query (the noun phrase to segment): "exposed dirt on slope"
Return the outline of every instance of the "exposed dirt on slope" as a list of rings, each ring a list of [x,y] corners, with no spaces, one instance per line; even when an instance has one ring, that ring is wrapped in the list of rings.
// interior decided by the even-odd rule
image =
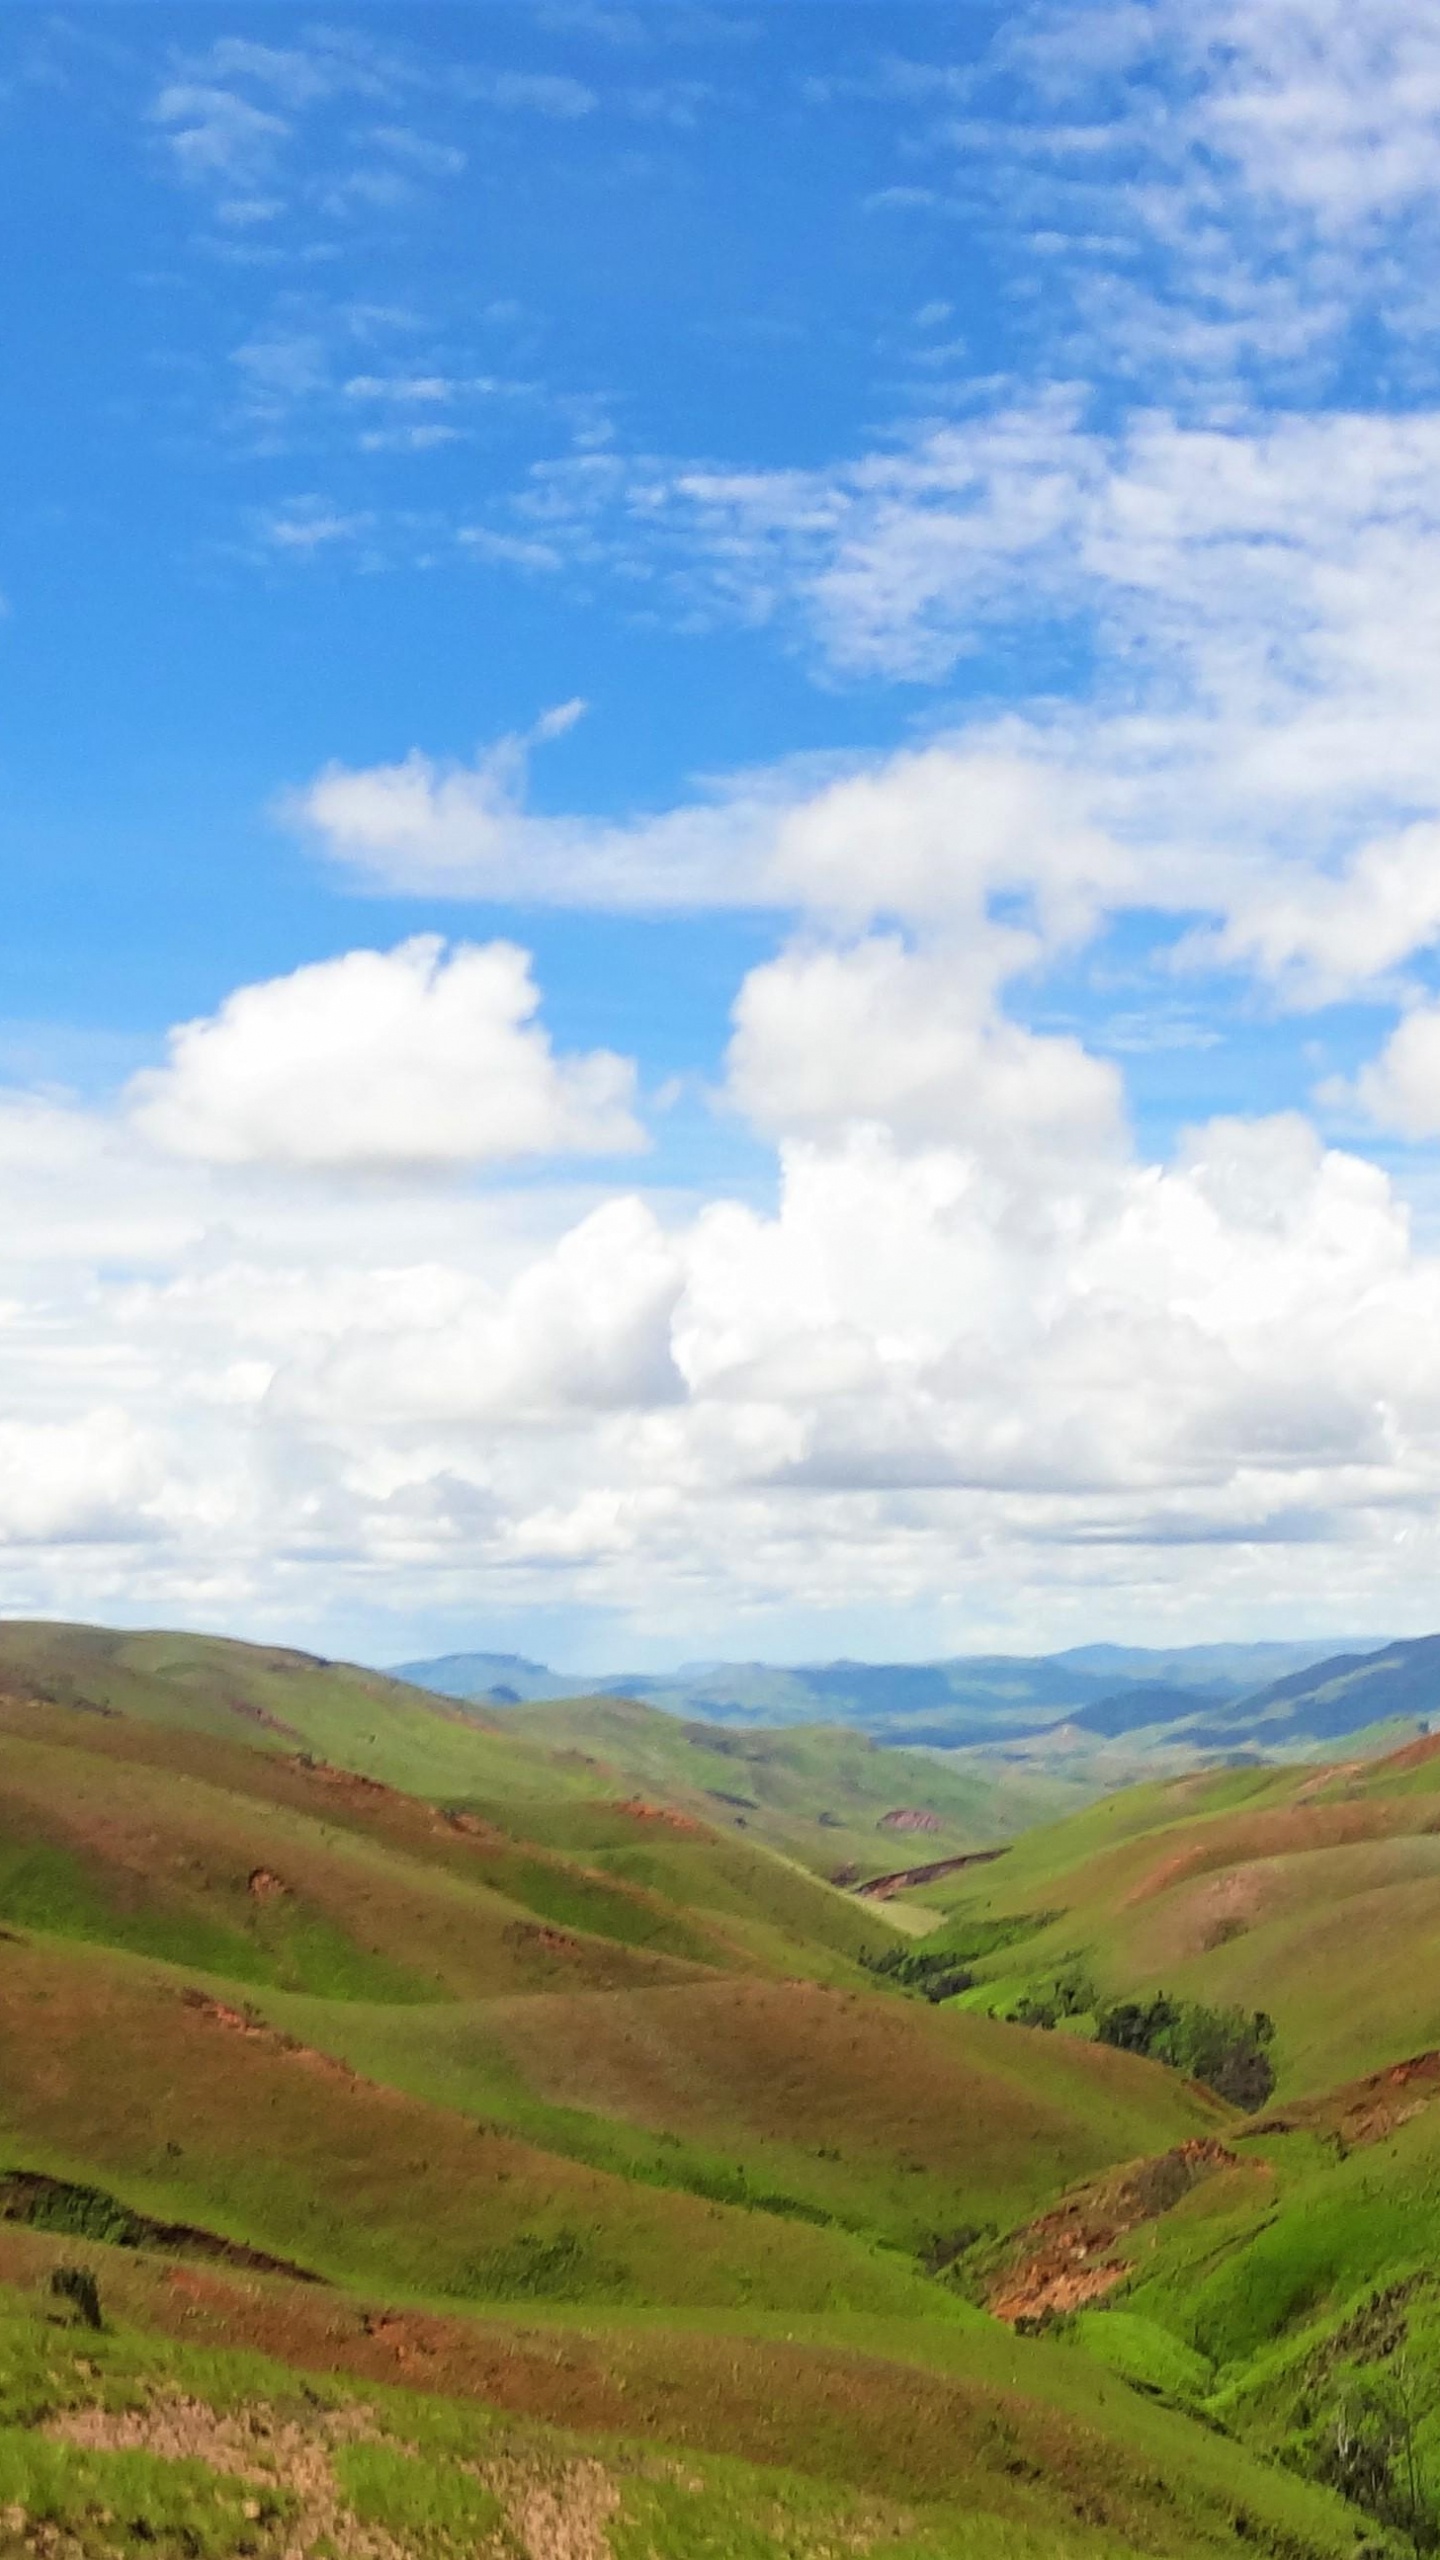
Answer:
[[[1366,1766],[1368,1775],[1374,1778],[1392,1773],[1403,1773],[1425,1765],[1440,1755],[1440,1732],[1420,1737],[1396,1751]]]
[[[661,1825],[684,1836],[700,1838],[711,1836],[704,1824],[674,1807],[637,1796],[615,1802],[610,1809],[637,1821]]]
[[[337,2446],[378,2435],[372,2412],[357,2404],[317,2412],[302,2424],[261,2403],[222,2413],[191,2397],[167,2394],[139,2410],[80,2409],[53,2419],[42,2430],[50,2438],[95,2451],[141,2450],[168,2460],[193,2459],[264,2492],[285,2491],[296,2504],[277,2547],[284,2560],[305,2560],[322,2553],[330,2560],[405,2560],[407,2544],[376,2524],[361,2522],[347,2502],[332,2459]],[[528,2560],[611,2560],[606,2524],[621,2503],[615,2481],[604,2465],[590,2457],[554,2460],[507,2455],[490,2462],[449,2461],[489,2490],[503,2509],[510,2536],[473,2547],[488,2553],[521,2549]],[[258,2520],[265,2514],[261,2497],[246,2504]]]
[[[229,2033],[240,2035],[291,2062],[348,2085],[360,2086],[363,2078],[342,2061],[304,2043],[285,2032],[269,2025],[253,2010],[230,2005],[192,1986],[186,1986],[179,1995],[183,2005]],[[381,2099],[397,2095],[385,2083],[368,2080],[362,2083],[369,2093]]]
[[[374,2433],[368,2411],[351,2407],[320,2413],[304,2426],[261,2404],[222,2414],[195,2398],[165,2395],[142,2409],[112,2410],[99,2407],[69,2411],[47,2422],[41,2431],[52,2440],[99,2452],[142,2451],[166,2460],[195,2460],[264,2492],[287,2491],[297,2504],[277,2546],[287,2560],[303,2560],[321,2544],[340,2560],[403,2560],[403,2546],[385,2531],[360,2522],[344,2501],[331,2456],[335,2445]],[[246,2503],[258,2522],[265,2513],[261,2498]]]
[[[1201,1837],[1163,1857],[1145,1871],[1122,1898],[1126,1910],[1162,1896],[1181,1883],[1220,1869],[1239,1869],[1256,1862],[1440,1828],[1440,1813],[1429,1820],[1417,1820],[1413,1799],[1343,1798],[1330,1801],[1300,1801],[1207,1825]]]
[[[1238,2138],[1247,2139],[1302,2130],[1335,2134],[1346,2148],[1359,2147],[1385,2139],[1406,2122],[1423,2112],[1440,2094],[1440,2050],[1430,2049],[1330,2092],[1277,2109],[1252,2122]]]
[[[297,1727],[274,1715],[262,1705],[247,1699],[231,1696],[222,1701],[227,1711],[241,1720],[280,1737],[295,1742],[304,1740]]]
[[[1354,1760],[1327,1764],[1297,1789],[1292,1801],[1298,1805],[1307,1803],[1333,1787],[1341,1787],[1368,1769],[1371,1764]],[[1373,1765],[1380,1767],[1388,1765],[1383,1761]]]
[[[1017,2235],[1012,2256],[990,2291],[989,2309],[1012,2325],[1083,2307],[1110,2292],[1132,2272],[1127,2260],[1114,2254],[1116,2242],[1128,2232],[1172,2209],[1192,2188],[1219,2169],[1241,2167],[1237,2154],[1215,2139],[1190,2138],[1164,2154],[1129,2165],[1103,2179],[1088,2183]]]

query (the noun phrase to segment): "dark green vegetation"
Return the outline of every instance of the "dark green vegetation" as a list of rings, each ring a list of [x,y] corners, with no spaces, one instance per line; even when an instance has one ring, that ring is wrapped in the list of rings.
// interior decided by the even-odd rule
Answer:
[[[1162,1991],[1145,2001],[1116,2001],[1101,2007],[1096,2018],[1096,2038],[1103,2043],[1158,2060],[1203,2083],[1236,2106],[1252,2113],[1272,2095],[1276,2080],[1269,2050],[1275,2037],[1274,2021],[1263,2011],[1212,2008],[1198,2001],[1175,2001]]]
[[[223,1642],[12,1626],[0,1650],[0,2548],[97,2560],[150,2548],[190,2560],[449,2560],[825,2560],[874,2549],[908,2560],[1120,2560],[1254,2548],[1278,2559],[1431,2546],[1440,2478],[1440,1970],[1440,1749],[1334,1769],[1230,1770],[1139,1788],[1017,1838],[1004,1856],[879,1905],[841,1894],[814,1872],[821,1811],[888,1870],[986,1836],[950,1798],[951,1832],[874,1827],[941,1768],[837,1734],[698,1733],[621,1702],[478,1718],[371,1673]]]

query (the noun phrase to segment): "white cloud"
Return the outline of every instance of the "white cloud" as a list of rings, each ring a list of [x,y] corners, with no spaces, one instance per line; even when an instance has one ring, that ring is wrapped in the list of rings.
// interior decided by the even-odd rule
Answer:
[[[1291,1117],[1202,1128],[1170,1163],[1134,1157],[1115,1119],[1109,1074],[1068,1047],[981,1023],[962,969],[953,1028],[930,1019],[943,959],[886,946],[788,956],[740,1009],[767,1107],[808,1127],[783,1138],[774,1208],[719,1196],[703,1206],[421,1184],[396,1206],[365,1183],[376,1135],[347,1103],[321,1125],[290,1095],[284,1147],[273,1147],[276,1084],[198,1074],[184,1091],[205,1156],[174,1158],[133,1125],[38,1101],[0,1106],[0,1527],[5,1605],[247,1618],[286,1613],[342,1628],[381,1591],[395,1608],[522,1606],[555,1592],[641,1621],[653,1635],[733,1644],[747,1611],[948,1610],[957,1640],[1013,1607],[1017,1641],[1203,1606],[1255,1624],[1298,1610],[1352,1626],[1423,1617],[1434,1575],[1440,1496],[1440,1263],[1417,1248],[1385,1175]],[[786,983],[833,1038],[859,1019],[856,1067],[814,1093],[778,1019]],[[326,1182],[293,1181],[295,1130]],[[1325,1553],[1325,1607],[1315,1601],[1316,1543]]]
[[[503,739],[470,766],[443,765],[417,751],[399,763],[357,770],[334,765],[280,803],[280,815],[312,836],[326,857],[364,885],[467,897],[501,896],[594,906],[675,908],[743,904],[760,895],[760,870],[785,782],[775,777],[632,825],[530,815],[523,806],[529,747],[549,732],[544,721],[527,736]]]
[[[1209,0],[1209,6],[1180,8],[1173,0],[1163,15],[1170,36],[1204,80],[1194,112],[1197,126],[1232,160],[1253,194],[1305,208],[1328,230],[1352,237],[1357,222],[1433,199],[1436,148],[1440,143],[1440,28],[1431,12],[1399,0],[1249,0]]]
[[[387,953],[358,950],[234,992],[216,1015],[173,1031],[168,1065],[141,1073],[129,1090],[135,1124],[157,1145],[173,1153],[218,1163],[361,1169],[456,1166],[560,1152],[615,1152],[644,1145],[633,1111],[634,1069],[609,1051],[557,1059],[533,1017],[539,1001],[525,954],[511,944],[460,945],[447,955],[439,938],[423,935]]]
[[[559,1425],[583,1415],[667,1405],[684,1393],[671,1351],[670,1321],[684,1282],[683,1260],[649,1208],[636,1198],[619,1198],[586,1217],[502,1290],[445,1268],[399,1274],[340,1329],[325,1355],[283,1376],[275,1394],[276,1409],[327,1422],[340,1410],[381,1430],[440,1432],[453,1442],[485,1424]]]
[[[274,162],[277,147],[292,131],[285,118],[257,107],[230,90],[191,81],[170,83],[158,96],[152,112],[155,121],[167,128],[167,138],[179,173],[190,182],[222,181],[227,185],[253,186],[267,176]]]
[[[467,154],[456,146],[440,143],[407,127],[382,126],[372,128],[369,135],[370,141],[426,176],[451,177],[461,175],[467,164]]]
[[[773,1134],[835,1135],[858,1124],[879,1123],[904,1142],[945,1143],[970,1149],[1007,1182],[1033,1187],[1042,1164],[1053,1184],[1058,1159],[1074,1167],[1104,1161],[1121,1140],[1122,1098],[1118,1073],[1069,1037],[1038,1037],[993,1011],[993,987],[1013,960],[1014,935],[991,927],[989,948],[910,953],[896,937],[874,937],[848,948],[798,948],[748,974],[737,999],[729,1062],[732,1097],[758,1126]]]
[[[100,1406],[66,1422],[0,1420],[0,1547],[130,1543],[151,1537],[159,1526],[150,1508],[164,1481],[158,1449],[121,1409]]]
[[[1024,887],[1047,901],[1050,931],[1068,895],[1077,931],[1101,906],[1140,903],[1208,918],[1188,955],[1257,970],[1305,1003],[1381,980],[1434,940],[1440,921],[1430,849],[1440,807],[1432,674],[1440,655],[1440,413],[1232,416],[1221,426],[1144,414],[1103,435],[1063,400],[923,435],[827,471],[703,475],[592,455],[526,516],[536,548],[491,537],[491,553],[554,575],[576,530],[599,557],[612,519],[629,543],[640,520],[739,614],[800,621],[831,670],[902,676],[941,671],[998,622],[1031,632],[1041,653],[1084,643],[1098,671],[1089,691],[1038,700],[817,792],[809,772],[745,776],[696,805],[625,825],[527,816],[520,748],[510,741],[467,772],[427,762],[325,775],[293,804],[332,854],[369,879],[486,894],[505,885],[596,903],[832,905],[862,915],[887,898],[901,915],[928,915],[987,890]]]
[[[1419,1004],[1402,1018],[1377,1058],[1364,1066],[1350,1086],[1337,1079],[1322,1087],[1319,1098],[1330,1106],[1344,1109],[1356,1107],[1378,1126],[1413,1141],[1440,1137],[1440,1007]]]
[[[1393,836],[1363,844],[1340,872],[1318,877],[1306,867],[1267,866],[1238,901],[1236,914],[1219,934],[1194,936],[1186,951],[1196,963],[1217,962],[1256,969],[1299,1002],[1318,1005],[1359,990],[1382,986],[1390,972],[1440,939],[1440,822],[1426,819]]]

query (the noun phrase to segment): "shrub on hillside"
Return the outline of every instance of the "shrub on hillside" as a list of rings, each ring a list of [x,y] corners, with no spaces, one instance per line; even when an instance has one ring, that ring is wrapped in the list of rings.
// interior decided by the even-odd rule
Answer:
[[[972,1987],[976,1976],[950,1953],[923,1953],[894,1947],[875,1957],[863,1950],[859,1960],[870,1971],[918,1992],[933,2004]]]
[[[1266,2012],[1211,2008],[1199,2003],[1174,2000],[1162,1991],[1147,2002],[1130,2000],[1110,2004],[1097,2012],[1096,2039],[1119,2049],[1140,2054],[1165,2063],[1206,2084],[1233,2104],[1252,2112],[1267,2102],[1276,2082],[1268,2050],[1276,2035],[1273,2021]]]
[[[1063,2019],[1087,2016],[1097,2007],[1098,1995],[1095,1985],[1078,1961],[1071,1961],[1047,1983],[1029,1987],[1007,2014],[1007,2022],[1051,2030]]]
[[[62,2263],[54,2268],[50,2277],[49,2289],[52,2297],[67,2303],[81,2325],[96,2331],[103,2329],[104,2323],[97,2282],[93,2272],[85,2268]]]
[[[1318,2477],[1382,2524],[1406,2535],[1417,2555],[1433,2553],[1440,2544],[1440,2507],[1420,2449],[1420,2429],[1428,2413],[1428,2398],[1415,2371],[1402,2356],[1384,2371],[1357,2375],[1320,2432],[1312,2464]]]

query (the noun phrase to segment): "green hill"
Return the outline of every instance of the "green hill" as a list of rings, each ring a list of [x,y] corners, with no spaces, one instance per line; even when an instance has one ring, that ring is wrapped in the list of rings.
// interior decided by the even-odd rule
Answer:
[[[1365,2024],[1340,2013],[1358,1973],[1304,1986],[1304,1940],[1338,1904],[1429,1890],[1432,1761],[1206,1777],[1121,1796],[1018,1839],[1004,1857],[912,1898],[907,1930],[811,1871],[809,1830],[904,1854],[972,1837],[985,1812],[943,1766],[833,1734],[743,1736],[744,1754],[616,1700],[477,1719],[375,1674],[223,1641],[30,1626],[0,1634],[0,2541],[39,2560],[229,2560],[810,2560],[882,2549],[902,2560],[1123,2560],[1254,2547],[1282,2560],[1344,2552],[1390,2525],[1352,2479],[1332,2481],[1297,2409],[1317,2352],[1342,2362],[1360,2294],[1409,2283],[1440,2237],[1411,2199],[1430,2190],[1430,2076],[1393,2084],[1394,2040],[1425,2012],[1425,1982],[1402,1974]],[[1271,1879],[1255,1972],[1273,1980],[1283,2077],[1270,2113],[1248,2116],[1174,2069],[1103,2042],[984,2014],[1081,1949],[1113,1993],[1173,1978],[1220,1999],[1246,1938],[1205,1932],[1203,1895]],[[954,1792],[948,1832],[879,1829],[895,1768]],[[1378,2047],[1392,2080],[1329,2094],[1306,2057]],[[925,1955],[951,1944],[981,1979],[959,1998],[922,1998]],[[708,1789],[718,1759],[763,1817],[739,1829]]]
[[[685,1720],[640,1701],[594,1697],[523,1705],[504,1712],[504,1730],[570,1755],[617,1792],[648,1792],[693,1811],[713,1825],[747,1833],[824,1874],[865,1875],[913,1857],[934,1859],[1009,1837],[1026,1824],[1052,1817],[1082,1799],[1080,1790],[1059,1782],[996,1771],[961,1770],[938,1755],[882,1745],[851,1729],[821,1725],[737,1728]]]
[[[1440,1839],[1437,1828],[1440,1744],[1415,1743],[1378,1762],[1222,1770],[1134,1787],[1058,1824],[1024,1836],[1003,1860],[940,1883],[913,1899],[946,1917],[927,1947],[980,1947],[997,1928],[1010,1942],[976,1954],[970,2003],[1005,2013],[1058,1971],[1078,1965],[1104,1998],[1165,1991],[1209,2004],[1265,2008],[1276,2021],[1274,2055],[1281,2093],[1326,2086],[1440,2038]]]

